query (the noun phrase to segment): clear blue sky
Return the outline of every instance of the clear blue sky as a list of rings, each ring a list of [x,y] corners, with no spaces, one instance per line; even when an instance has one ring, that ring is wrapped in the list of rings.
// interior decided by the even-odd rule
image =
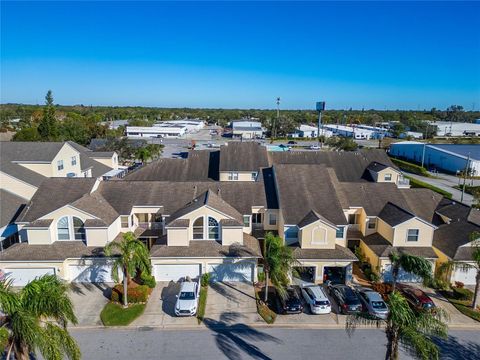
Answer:
[[[52,88],[57,104],[136,105],[175,107],[274,108],[276,95],[282,97],[282,108],[312,108],[317,99],[327,100],[327,108],[444,108],[453,104],[463,105],[467,109],[480,108],[480,3],[439,2],[405,3],[298,3],[279,2],[235,3],[100,2],[94,3],[69,2],[33,3],[21,2],[1,3],[1,102],[41,103],[47,90]]]

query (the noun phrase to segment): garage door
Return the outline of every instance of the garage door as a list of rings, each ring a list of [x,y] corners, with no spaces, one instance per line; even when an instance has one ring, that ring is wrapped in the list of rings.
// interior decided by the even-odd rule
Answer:
[[[453,277],[453,281],[458,281],[463,283],[466,285],[475,285],[476,283],[476,278],[477,270],[474,268],[464,269],[458,268],[454,270]]]
[[[109,283],[114,282],[111,275],[111,265],[70,265],[69,270],[70,278],[72,282],[90,283]]]
[[[236,282],[240,281],[245,282],[253,282],[254,270],[254,264],[250,262],[237,262],[235,263],[209,264],[207,270],[211,275],[211,280],[213,281]]]
[[[199,277],[201,273],[201,264],[180,264],[170,265],[158,264],[154,266],[154,275],[157,281],[178,281],[183,279],[187,276],[193,279]]]
[[[55,274],[55,268],[17,268],[15,269],[5,269],[4,271],[6,276],[10,279],[12,279],[12,286],[24,286],[31,281],[38,277],[48,274]]]
[[[397,279],[398,282],[414,283],[418,283],[422,282],[422,278],[421,277],[411,273],[404,271],[401,267],[398,274]],[[390,282],[393,280],[392,275],[392,268],[390,264],[389,265],[385,265],[383,269],[383,281],[386,282]]]

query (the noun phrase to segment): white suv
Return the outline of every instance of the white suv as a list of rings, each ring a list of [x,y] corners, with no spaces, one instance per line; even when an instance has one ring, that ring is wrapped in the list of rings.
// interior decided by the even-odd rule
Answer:
[[[179,294],[177,296],[177,300],[175,306],[175,316],[194,316],[197,311],[199,295],[199,288],[198,283],[186,281],[187,282],[182,282]]]
[[[303,287],[302,287],[301,291],[304,298],[307,303],[310,307],[311,312],[314,314],[329,314],[331,311],[331,304],[327,296],[324,291],[320,286],[314,285],[308,285]]]

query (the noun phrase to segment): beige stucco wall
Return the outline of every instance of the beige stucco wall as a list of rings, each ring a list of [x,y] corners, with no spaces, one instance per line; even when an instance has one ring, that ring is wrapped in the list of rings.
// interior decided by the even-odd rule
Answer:
[[[221,227],[221,233],[222,245],[227,245],[225,246],[231,245],[235,243],[238,243],[243,244],[243,229],[240,227],[234,228],[236,227]]]
[[[433,236],[434,232],[434,228],[415,218],[413,218],[395,227],[393,243],[394,246],[409,246],[428,247],[432,246]],[[419,229],[419,234],[418,241],[411,242],[407,242],[407,229]]]
[[[108,228],[108,242],[113,241],[115,238],[120,232],[121,226],[120,217],[118,217]]]
[[[144,206],[146,207],[140,206],[133,206],[132,209],[132,213],[136,214],[147,213],[151,214],[155,214],[162,208],[164,207],[160,206]]]
[[[336,229],[320,221],[317,221],[313,223],[300,229],[299,234],[299,240],[301,248],[306,248],[335,249],[335,239]]]
[[[230,217],[228,217],[206,206],[204,206],[191,212],[181,217],[183,219],[190,219],[190,225],[188,229],[188,239],[193,240],[193,224],[195,220],[201,216],[204,216],[204,225],[206,224],[208,216],[213,217],[219,224],[222,219],[226,219]],[[221,238],[221,231],[220,236]]]
[[[393,243],[394,231],[394,229],[388,224],[384,221],[378,217],[377,222],[377,232],[386,239],[390,242]]]
[[[366,260],[371,266],[374,271],[378,274],[379,274],[379,265],[380,267],[379,257],[362,241],[360,241],[360,248],[366,258]]]
[[[220,181],[246,181],[250,182],[255,180],[252,180],[252,175],[251,175],[253,171],[246,172],[242,171],[232,171],[224,172],[226,171],[221,171],[220,174],[220,178],[219,176]],[[228,179],[229,175],[232,172],[238,173],[238,180],[230,180]],[[257,174],[258,176],[258,172],[257,170]]]
[[[26,199],[29,200],[32,198],[38,187],[33,186],[13,177],[2,172],[0,172],[0,188],[10,192]]]
[[[86,234],[87,246],[102,246],[102,247],[106,245],[108,241],[108,228],[86,228]]]
[[[118,169],[118,160],[116,154],[111,157],[112,158],[98,157],[90,157],[94,160],[101,163],[114,169]]]
[[[358,209],[356,213],[357,215],[358,226],[360,231],[365,235],[366,231],[367,217],[367,215],[364,209],[362,208],[360,209]]]
[[[332,267],[330,266],[344,267],[349,265],[353,262],[345,261],[324,261],[306,260],[300,259],[299,262],[299,266],[310,267],[315,267],[315,282],[318,283],[323,283],[324,267]]]
[[[278,217],[277,221],[278,227],[278,233],[281,238],[285,240],[284,228],[285,224],[283,216],[283,213],[281,209],[279,209],[278,212]]]
[[[398,179],[400,175],[399,172],[392,168],[388,167],[388,168],[382,170],[377,173],[378,175],[376,181],[380,183],[384,182],[393,183],[397,183]],[[391,181],[385,181],[384,178],[386,174],[392,174]]]
[[[55,232],[54,228],[54,224],[52,224],[47,228],[26,228],[28,243],[33,245],[50,244],[56,240]]]
[[[279,213],[278,209],[267,209],[264,214],[264,230],[278,230],[279,226]],[[269,222],[270,218],[270,214],[275,214],[277,219],[277,221],[276,225],[270,225]]]
[[[167,245],[170,246],[188,246],[189,244],[189,229],[187,228],[167,228]]]

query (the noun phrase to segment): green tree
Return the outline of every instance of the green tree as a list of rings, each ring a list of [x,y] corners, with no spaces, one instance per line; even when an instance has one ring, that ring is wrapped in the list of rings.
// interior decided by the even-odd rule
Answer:
[[[41,139],[36,127],[30,127],[19,130],[13,137],[13,141],[40,141]]]
[[[393,290],[395,290],[396,284],[398,279],[398,275],[401,268],[405,271],[416,275],[421,277],[425,281],[432,278],[432,265],[429,261],[424,258],[406,254],[404,253],[400,254],[396,252],[392,252],[389,257],[391,262],[392,280]]]
[[[397,138],[401,136],[405,131],[405,126],[403,123],[399,122],[399,123],[394,124],[392,128],[392,133],[393,137]]]
[[[268,285],[270,280],[272,282],[280,296],[286,296],[286,289],[290,282],[290,278],[289,277],[292,272],[294,266],[298,264],[298,262],[291,247],[287,246],[279,236],[275,236],[270,232],[266,234],[264,246],[264,261],[265,283],[265,294],[264,301],[268,302]]]
[[[121,270],[123,275],[123,297],[124,307],[128,306],[127,296],[128,286],[136,275],[138,271],[151,275],[151,269],[149,253],[147,247],[142,242],[138,240],[132,232],[128,232],[123,235],[123,239],[119,242],[110,242],[105,248],[105,256],[116,256],[112,268],[112,276],[115,281],[119,283],[119,270]]]
[[[373,318],[363,313],[347,316],[346,331],[350,337],[359,325],[367,325],[379,327],[383,322],[387,340],[385,360],[397,360],[399,357],[399,345],[402,344],[411,354],[420,359],[425,360],[437,360],[441,357],[438,347],[432,340],[432,336],[443,338],[447,337],[448,328],[445,321],[447,317],[443,309],[436,309],[436,311],[416,311],[411,308],[406,300],[398,291],[394,291],[389,296],[387,303],[389,307],[389,313],[386,320],[381,320]]]
[[[149,159],[152,157],[150,150],[146,147],[142,147],[138,149],[137,149],[135,153],[136,158],[142,161],[142,163],[144,163]]]
[[[71,359],[81,359],[80,349],[67,330],[67,323],[77,324],[77,320],[73,310],[73,306],[68,294],[68,286],[54,275],[45,275],[32,281],[19,291],[12,290],[10,280],[0,281],[0,307],[5,315],[1,338],[6,342],[7,359],[11,358],[9,353],[14,353],[16,359],[21,360],[30,359],[30,354],[39,352],[46,360],[55,360],[67,357]]]
[[[55,115],[55,107],[53,102],[53,98],[52,91],[48,89],[45,99],[46,100],[44,109],[43,110],[43,116],[39,124],[38,128],[38,132],[43,141],[53,141],[57,140],[58,136],[58,132],[57,121]]]

